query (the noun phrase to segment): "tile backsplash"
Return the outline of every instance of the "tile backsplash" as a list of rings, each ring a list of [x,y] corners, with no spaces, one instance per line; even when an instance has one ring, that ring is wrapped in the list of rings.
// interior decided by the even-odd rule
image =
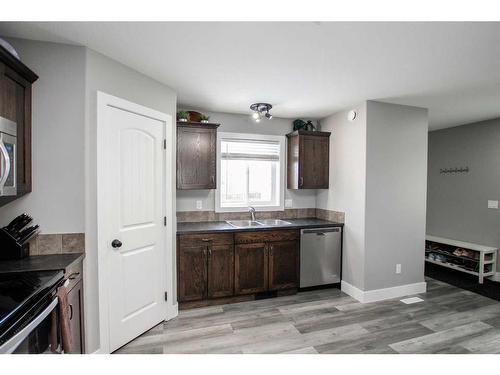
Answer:
[[[345,213],[336,211],[329,210],[316,208],[316,218],[326,220],[343,223],[345,222]]]
[[[277,218],[279,219],[316,218],[340,222],[344,222],[344,213],[334,211],[312,208],[302,208],[298,209],[286,209],[283,211],[256,212],[256,219],[262,219]],[[182,211],[177,213],[177,222],[218,221],[248,219],[250,217],[248,212],[240,212],[218,213],[212,211]]]
[[[40,234],[35,239],[30,242],[30,255],[66,254],[69,253],[84,253],[85,249],[85,237],[84,233],[69,233],[67,234]]]

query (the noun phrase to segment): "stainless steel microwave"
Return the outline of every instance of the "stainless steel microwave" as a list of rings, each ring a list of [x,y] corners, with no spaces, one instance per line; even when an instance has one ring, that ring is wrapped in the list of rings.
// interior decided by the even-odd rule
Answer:
[[[0,196],[12,196],[17,194],[16,173],[17,134],[17,124],[11,120],[1,117],[0,118]]]

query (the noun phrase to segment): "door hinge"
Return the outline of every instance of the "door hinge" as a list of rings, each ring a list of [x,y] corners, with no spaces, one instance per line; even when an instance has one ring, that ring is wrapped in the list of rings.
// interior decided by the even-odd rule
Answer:
[[[164,216],[164,226],[167,226],[167,218],[168,217]]]
[[[165,291],[164,296],[165,301],[168,301],[168,292],[166,292]]]
[[[163,141],[163,148],[166,149],[167,147],[167,142],[165,138]]]

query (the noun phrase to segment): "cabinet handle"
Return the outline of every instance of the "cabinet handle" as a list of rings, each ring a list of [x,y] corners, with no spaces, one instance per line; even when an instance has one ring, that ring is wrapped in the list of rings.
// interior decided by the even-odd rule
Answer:
[[[211,183],[214,184],[215,182],[215,176],[212,175],[211,178]]]
[[[69,304],[69,313],[70,315],[69,320],[72,320],[73,316],[73,305],[71,304]]]
[[[299,182],[299,186],[302,187],[303,185],[303,177],[300,177]]]
[[[210,256],[212,255],[212,251],[210,247],[208,250],[209,257]]]
[[[80,274],[79,272],[73,272],[75,273],[71,273],[68,277],[69,280],[73,280],[77,278]]]
[[[210,242],[210,239],[204,238],[200,240],[203,242]]]

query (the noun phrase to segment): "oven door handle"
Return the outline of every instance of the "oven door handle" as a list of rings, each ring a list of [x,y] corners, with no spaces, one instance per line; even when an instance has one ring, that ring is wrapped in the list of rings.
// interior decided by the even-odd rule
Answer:
[[[4,172],[2,176],[0,176],[0,190],[4,185],[9,175],[10,171],[11,164],[10,161],[10,157],[2,139],[0,139],[0,152],[3,154],[5,165]]]
[[[52,301],[38,316],[19,332],[0,347],[0,353],[4,353],[8,354],[13,352],[24,340],[30,333],[34,331],[37,326],[51,313],[58,304],[58,299],[56,296]]]

